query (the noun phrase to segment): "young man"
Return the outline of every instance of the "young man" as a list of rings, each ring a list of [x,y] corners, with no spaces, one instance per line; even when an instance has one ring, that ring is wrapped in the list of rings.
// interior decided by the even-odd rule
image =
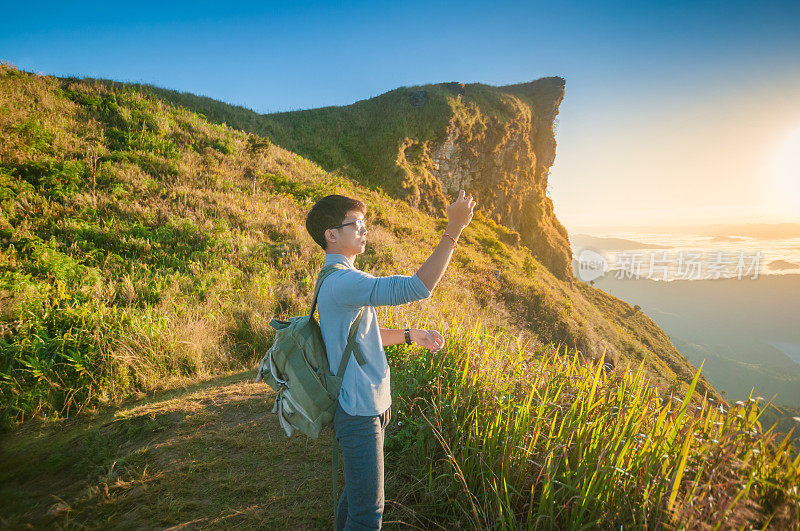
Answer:
[[[398,305],[427,298],[443,276],[461,232],[471,222],[475,201],[461,190],[456,201],[447,208],[448,225],[433,253],[413,276],[396,275],[377,278],[354,267],[355,257],[365,251],[367,231],[364,221],[367,206],[359,200],[339,195],[329,195],[317,202],[306,217],[307,231],[326,253],[325,265],[338,262],[348,269],[335,271],[322,283],[317,300],[321,330],[332,372],[336,372],[346,345],[349,328],[363,306],[364,310],[356,338],[367,364],[360,366],[353,356],[347,364],[334,421],[334,429],[342,450],[346,485],[337,506],[336,529],[380,529],[384,505],[384,469],[383,456],[384,434],[391,417],[390,371],[383,346],[414,342],[433,351],[439,350],[444,344],[443,336],[432,330],[379,328],[375,306]]]

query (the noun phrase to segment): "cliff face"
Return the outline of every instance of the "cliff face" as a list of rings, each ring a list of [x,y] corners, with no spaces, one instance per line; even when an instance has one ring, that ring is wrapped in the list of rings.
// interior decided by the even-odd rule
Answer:
[[[407,137],[400,142],[396,162],[402,173],[404,196],[411,204],[432,214],[443,215],[450,200],[462,189],[474,194],[477,200],[477,208],[487,216],[519,233],[523,244],[532,249],[539,260],[562,280],[570,277],[571,254],[567,231],[555,216],[552,201],[547,196],[548,171],[555,159],[555,143],[553,123],[564,94],[564,80],[560,78],[545,78],[529,83],[496,88],[496,94],[501,112],[488,113],[473,99],[468,98],[464,85],[447,84],[454,95],[447,99],[452,113],[444,134],[422,141]],[[408,91],[413,106],[424,105],[426,93],[419,91]]]

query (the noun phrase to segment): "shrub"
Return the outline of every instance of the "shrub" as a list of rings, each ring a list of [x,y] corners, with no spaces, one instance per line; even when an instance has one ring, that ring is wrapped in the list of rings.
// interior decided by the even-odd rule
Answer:
[[[12,188],[12,183],[8,176],[27,182],[37,191],[47,197],[59,200],[67,199],[76,193],[86,188],[87,180],[89,173],[84,161],[69,161],[59,162],[52,159],[45,159],[30,162],[11,164],[0,166],[0,174],[6,174],[4,187],[8,190],[4,193],[10,196]],[[24,186],[16,185],[13,189],[20,191]]]

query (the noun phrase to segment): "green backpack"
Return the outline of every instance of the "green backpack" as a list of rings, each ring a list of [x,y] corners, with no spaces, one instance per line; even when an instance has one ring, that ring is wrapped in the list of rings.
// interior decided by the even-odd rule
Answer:
[[[319,291],[323,281],[338,269],[348,269],[343,264],[328,264],[319,272],[309,315],[292,317],[288,321],[273,319],[269,323],[276,331],[274,343],[260,362],[255,381],[266,381],[277,393],[272,412],[276,413],[287,436],[291,437],[295,431],[299,431],[316,440],[323,428],[331,427],[338,403],[338,396],[350,355],[354,355],[360,366],[366,365],[366,361],[356,341],[356,335],[363,312],[363,307],[350,327],[345,351],[336,374],[331,373],[327,353],[319,325],[314,317]],[[334,440],[333,449],[333,478],[334,512],[338,497],[337,479],[338,475],[338,446]]]

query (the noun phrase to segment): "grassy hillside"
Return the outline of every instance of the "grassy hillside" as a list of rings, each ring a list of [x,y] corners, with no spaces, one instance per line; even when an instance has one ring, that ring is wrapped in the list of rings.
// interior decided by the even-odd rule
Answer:
[[[201,513],[221,527],[230,504],[197,505],[194,494],[168,482],[146,497],[149,469],[187,484],[208,473],[207,452],[179,444],[188,428],[206,425],[195,407],[150,422],[144,410],[134,423],[92,424],[124,401],[253,367],[271,342],[270,316],[286,317],[307,311],[314,277],[324,258],[305,232],[303,218],[315,199],[330,192],[358,196],[368,204],[368,247],[356,265],[376,275],[414,272],[431,251],[445,222],[321,167],[262,138],[211,123],[195,114],[136,91],[24,73],[6,64],[0,67],[0,349],[0,395],[3,423],[19,431],[3,438],[3,516],[12,524],[43,518],[43,500],[82,477],[88,490],[71,494],[77,522],[97,527],[116,513],[104,512],[110,487],[122,483],[120,512],[129,515],[131,525],[167,525]],[[639,524],[649,521],[695,522],[703,518],[756,522],[796,516],[798,458],[757,423],[758,404],[718,414],[701,396],[714,393],[648,318],[603,292],[557,280],[508,229],[478,214],[463,236],[448,273],[428,301],[378,310],[383,326],[433,328],[445,331],[449,347],[435,356],[403,347],[389,349],[398,420],[389,444],[399,471],[395,494],[416,525],[505,525]],[[141,496],[172,504],[173,514],[130,512]],[[260,435],[250,431],[234,442],[226,435],[214,443],[246,448]],[[701,510],[694,506],[695,497],[712,494],[726,504]],[[225,485],[237,485],[239,472],[213,468]],[[176,454],[148,451],[173,446],[185,467],[168,468]],[[615,369],[606,373],[591,358],[614,361]],[[235,404],[227,399],[218,404],[224,417]],[[45,483],[40,464],[44,462],[54,480]],[[70,512],[54,508],[56,518],[69,518]]]
[[[336,192],[362,197],[369,205],[370,243],[358,266],[375,274],[413,273],[434,246],[445,220],[429,217],[403,203],[357,185],[263,139],[209,123],[194,114],[132,90],[113,91],[102,85],[32,76],[4,66],[2,81],[2,143],[0,149],[3,202],[0,235],[8,244],[1,253],[4,337],[0,385],[6,423],[35,414],[58,415],[169,385],[169,381],[252,365],[269,342],[268,317],[293,315],[306,308],[313,279],[324,257],[304,230],[304,215],[317,197]],[[380,310],[387,325],[435,326],[455,315],[464,315],[546,343],[559,342],[583,352],[586,357],[605,357],[617,364],[644,362],[649,373],[663,387],[686,385],[695,371],[647,317],[632,314],[628,305],[594,290],[557,281],[505,227],[477,215],[465,232],[448,275],[433,298],[423,304]]]
[[[547,139],[547,133],[552,134],[552,121],[563,93],[563,78],[545,78],[537,82],[499,87],[482,84],[441,83],[399,88],[372,98],[346,105],[262,115],[244,107],[227,104],[210,98],[148,85],[123,83],[106,80],[84,80],[91,82],[99,82],[115,88],[125,88],[153,94],[163,100],[201,114],[213,123],[223,124],[267,137],[277,144],[317,162],[328,171],[340,170],[363,185],[382,189],[390,195],[400,195],[400,169],[395,163],[398,142],[408,136],[420,143],[443,136],[454,111],[448,100],[460,94],[465,105],[475,104],[488,119],[506,125],[516,111],[505,96],[512,95],[531,107],[542,122],[538,139],[542,152],[554,152],[552,141]],[[545,159],[541,162],[549,166],[554,161]]]
[[[325,170],[339,172],[366,187],[403,200],[422,211],[434,216],[443,216],[453,196],[461,189],[468,189],[480,198],[476,208],[487,217],[519,233],[520,240],[557,277],[565,281],[571,277],[571,252],[566,229],[556,218],[554,205],[547,192],[550,168],[555,160],[555,119],[565,91],[565,79],[558,77],[549,77],[518,85],[496,86],[481,84],[442,83],[400,88],[349,105],[261,115],[245,109],[189,94],[140,85],[134,87],[206,116],[214,123],[222,123],[269,138],[276,144],[320,164]],[[103,80],[104,85],[121,88],[125,84]]]
[[[600,363],[585,365],[571,352],[526,343],[453,320],[445,335],[447,347],[435,354],[403,346],[387,347],[394,387],[393,419],[386,433],[386,523],[421,528],[659,528],[756,528],[797,529],[800,458],[785,439],[761,428],[757,401],[723,409],[704,400],[699,408],[649,387],[642,371],[609,376]],[[329,474],[332,433],[325,430],[317,441],[298,436],[287,440],[276,418],[266,415],[275,393],[265,385],[252,383],[252,371],[229,374],[105,412],[55,424],[27,423],[14,435],[0,440],[5,465],[0,472],[0,523],[3,527],[150,528],[174,526],[212,528],[249,527],[323,529],[333,524]]]
[[[386,145],[395,139],[420,134],[426,139],[432,138],[446,128],[451,111],[446,99],[453,93],[444,86],[434,85],[425,86],[431,90],[430,104],[416,110],[404,104],[408,98],[406,89],[396,89],[371,100],[367,100],[343,107],[328,107],[304,111],[262,115],[241,107],[229,105],[212,99],[146,85],[128,84],[104,80],[85,80],[107,85],[113,88],[135,90],[156,95],[160,99],[201,114],[212,123],[222,124],[269,138],[274,143],[314,161],[330,173],[340,169],[354,180],[369,188],[378,188],[390,195],[400,194],[399,168],[395,164],[396,152],[388,152]]]
[[[536,140],[545,164],[551,164],[554,151],[552,132],[554,109],[563,94],[563,79],[545,78],[536,82],[501,87],[473,84],[447,83],[400,89],[347,106],[265,115],[208,98],[145,85],[131,85],[105,80],[86,80],[121,90],[140,90],[202,114],[217,123],[226,123],[245,130],[270,135],[270,140],[303,153],[326,167],[334,169],[333,174],[349,177],[384,196],[386,190],[395,192],[396,181],[387,177],[399,171],[396,162],[396,149],[387,151],[396,139],[411,135],[420,143],[441,134],[453,115],[452,96],[458,92],[466,104],[475,105],[492,120],[502,124],[508,122],[516,111],[505,97],[510,94],[533,109],[541,122],[536,130]],[[675,386],[677,381],[689,382],[695,370],[673,346],[666,335],[644,314],[634,312],[631,306],[600,291],[557,281],[545,271],[534,272],[538,260],[527,252],[517,232],[484,217],[478,211],[474,227],[483,222],[492,232],[487,236],[479,235],[477,252],[492,255],[495,277],[500,281],[496,288],[497,298],[512,313],[516,323],[527,331],[532,329],[544,341],[563,342],[594,358],[607,351],[606,359],[613,363],[645,361],[649,373],[662,384]],[[409,92],[425,94],[425,104],[412,109],[408,104]],[[702,377],[699,388],[720,398]],[[537,239],[546,241],[549,228],[540,226]],[[472,272],[460,270],[459,274],[469,277]]]

